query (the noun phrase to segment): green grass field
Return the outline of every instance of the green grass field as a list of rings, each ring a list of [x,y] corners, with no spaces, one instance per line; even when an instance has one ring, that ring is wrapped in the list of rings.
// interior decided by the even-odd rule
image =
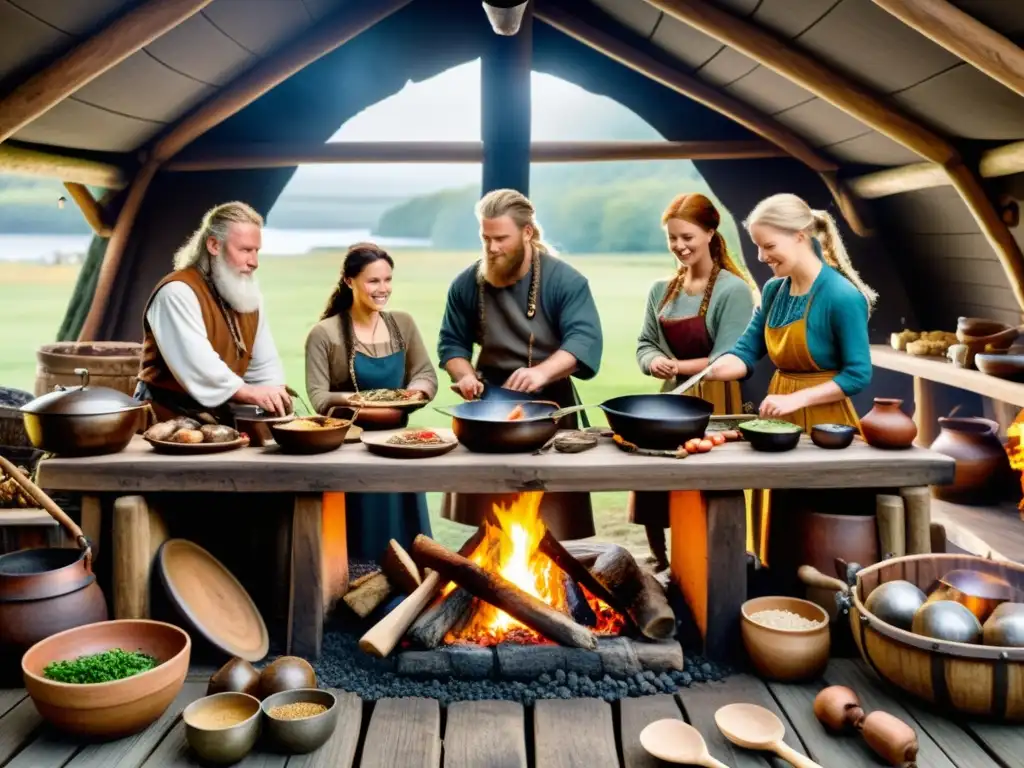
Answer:
[[[669,255],[615,255],[566,257],[588,277],[600,312],[604,336],[604,355],[600,372],[594,381],[577,383],[582,401],[595,404],[618,394],[657,391],[657,382],[641,374],[635,363],[635,346],[650,284],[670,270]],[[78,267],[0,263],[0,328],[0,385],[32,391],[35,374],[35,351],[41,344],[52,343],[73,288]],[[304,344],[307,331],[318,319],[339,274],[342,255],[336,252],[318,252],[302,257],[262,257],[259,273],[275,340],[284,362],[289,383],[304,393]],[[391,308],[409,311],[416,320],[429,350],[434,353],[448,285],[457,273],[476,258],[475,252],[394,251],[396,266]],[[637,549],[645,544],[643,529],[625,522],[626,493],[604,493],[593,496],[599,536]],[[429,494],[435,535],[447,544],[465,537],[463,527],[437,518],[440,494]],[[448,419],[427,407],[413,415],[414,425],[446,426]],[[439,370],[440,389],[437,404],[456,403],[459,398],[448,390],[448,375]],[[592,422],[604,423],[600,410],[589,412]]]

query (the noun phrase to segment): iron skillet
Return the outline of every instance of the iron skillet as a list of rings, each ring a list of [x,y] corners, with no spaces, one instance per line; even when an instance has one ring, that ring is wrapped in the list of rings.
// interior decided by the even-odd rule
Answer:
[[[691,438],[703,437],[714,409],[713,404],[697,396],[655,393],[618,396],[605,401],[597,406],[603,411],[612,430],[623,439],[640,447],[657,450],[674,450]],[[578,406],[563,410],[563,415],[591,406]]]
[[[449,408],[434,406],[436,411],[452,417],[453,421],[452,429],[461,444],[471,451],[481,453],[516,453],[533,451],[544,445],[559,430],[559,420],[564,416],[582,407],[560,408],[556,402],[538,400],[517,402],[502,399],[463,401]],[[509,415],[519,405],[524,409],[524,418],[509,421]]]

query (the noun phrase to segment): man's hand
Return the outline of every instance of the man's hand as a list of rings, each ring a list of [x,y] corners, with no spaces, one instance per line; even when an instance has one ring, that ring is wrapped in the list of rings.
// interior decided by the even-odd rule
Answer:
[[[786,395],[768,395],[762,402],[759,409],[759,415],[762,417],[780,417],[788,415],[797,411],[805,407],[804,399],[799,392]]]
[[[233,399],[239,402],[256,405],[266,411],[275,415],[285,415],[291,412],[292,406],[292,401],[284,386],[262,385],[254,385],[244,384],[235,394]]]
[[[520,368],[513,372],[503,385],[507,389],[518,392],[524,392],[531,393],[536,392],[544,388],[549,383],[550,378],[544,370],[538,367],[532,368]]]
[[[460,378],[456,384],[460,395],[466,400],[472,400],[479,396],[484,391],[484,384],[477,377],[475,373],[470,373]]]
[[[675,362],[664,356],[659,356],[653,359],[650,365],[650,374],[656,378],[666,380],[674,377],[677,375]]]

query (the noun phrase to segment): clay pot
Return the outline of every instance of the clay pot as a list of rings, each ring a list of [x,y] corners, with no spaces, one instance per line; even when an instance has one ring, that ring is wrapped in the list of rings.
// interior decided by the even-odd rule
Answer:
[[[909,416],[901,410],[902,400],[893,398],[874,398],[874,406],[870,412],[861,419],[861,429],[866,442],[876,448],[891,449],[901,449],[910,447],[917,435],[917,426]]]
[[[955,478],[951,484],[933,487],[933,493],[937,498],[969,504],[987,504],[1002,497],[1012,477],[1012,473],[1006,451],[998,436],[999,425],[992,420],[976,417],[939,417],[940,432],[930,449],[953,458],[956,462]]]

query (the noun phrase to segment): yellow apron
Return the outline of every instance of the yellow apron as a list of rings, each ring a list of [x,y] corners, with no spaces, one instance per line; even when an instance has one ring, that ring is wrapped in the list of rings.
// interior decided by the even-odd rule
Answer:
[[[813,296],[800,319],[779,328],[770,328],[766,321],[764,333],[768,354],[776,369],[768,388],[768,395],[787,395],[832,381],[838,372],[823,370],[815,363],[810,351],[807,338],[807,320]],[[860,423],[849,397],[836,402],[811,406],[780,418],[798,425],[808,434],[815,424],[832,423],[851,425],[860,430]],[[748,496],[748,526],[754,511],[758,510],[759,558],[767,566],[767,549],[770,514],[770,489],[757,489]]]

